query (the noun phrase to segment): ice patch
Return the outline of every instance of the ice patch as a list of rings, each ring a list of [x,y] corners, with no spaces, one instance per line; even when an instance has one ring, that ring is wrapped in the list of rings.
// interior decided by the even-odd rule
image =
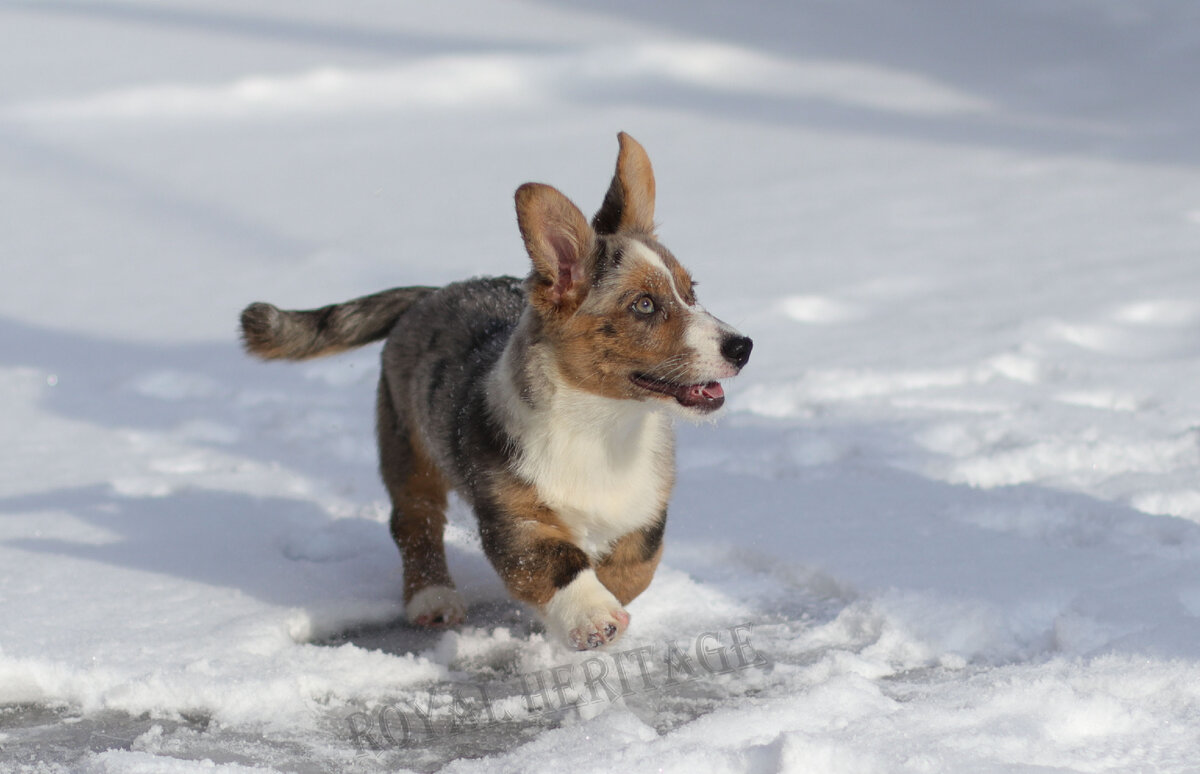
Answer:
[[[262,774],[275,770],[256,765],[245,765],[233,762],[216,763],[210,758],[194,760],[176,758],[169,755],[172,751],[152,747],[147,751],[141,751],[110,749],[98,754],[84,766],[73,770],[85,774]],[[138,745],[148,744],[148,737],[138,738]],[[55,772],[52,768],[46,772]]]

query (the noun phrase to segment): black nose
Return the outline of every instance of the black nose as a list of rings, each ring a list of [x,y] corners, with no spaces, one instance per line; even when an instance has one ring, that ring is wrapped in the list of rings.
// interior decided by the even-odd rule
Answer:
[[[753,345],[752,339],[744,336],[730,336],[721,343],[721,354],[732,364],[740,370],[748,362]]]

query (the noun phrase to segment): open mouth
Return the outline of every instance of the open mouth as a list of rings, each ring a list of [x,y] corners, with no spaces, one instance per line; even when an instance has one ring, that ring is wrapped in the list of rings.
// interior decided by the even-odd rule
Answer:
[[[644,389],[674,398],[680,405],[707,413],[718,409],[724,404],[724,392],[719,382],[714,381],[702,384],[681,384],[658,379],[634,373],[630,378],[634,384]]]

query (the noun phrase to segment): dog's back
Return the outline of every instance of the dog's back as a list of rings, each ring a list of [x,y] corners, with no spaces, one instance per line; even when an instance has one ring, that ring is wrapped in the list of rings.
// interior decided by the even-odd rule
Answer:
[[[488,375],[501,355],[526,306],[526,297],[521,280],[511,276],[456,282],[424,297],[400,317],[387,338],[383,353],[379,402],[389,401],[399,432],[415,434],[415,441],[449,479],[448,483],[472,501],[472,484],[485,460],[500,452],[493,422],[487,416],[486,395]]]
[[[312,310],[284,310],[261,301],[247,306],[242,315],[242,337],[248,351],[264,359],[303,360],[333,354],[386,338],[383,354],[379,401],[389,404],[380,408],[393,420],[389,432],[415,433],[422,447],[449,479],[449,483],[471,499],[469,483],[492,444],[469,428],[489,424],[484,417],[487,376],[504,349],[527,303],[522,280],[512,277],[470,279],[439,288],[419,286],[397,288]],[[463,423],[469,415],[477,421]]]

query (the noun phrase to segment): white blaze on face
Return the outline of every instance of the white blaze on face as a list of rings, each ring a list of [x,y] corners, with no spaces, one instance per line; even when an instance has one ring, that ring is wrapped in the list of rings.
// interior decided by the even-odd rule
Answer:
[[[671,290],[682,314],[686,315],[685,334],[685,343],[697,355],[692,364],[695,382],[713,381],[737,375],[738,371],[721,353],[722,342],[732,336],[741,336],[737,330],[710,314],[698,303],[688,304],[683,298],[676,284],[674,275],[656,252],[640,242],[633,241],[632,255],[650,265],[662,274]]]

